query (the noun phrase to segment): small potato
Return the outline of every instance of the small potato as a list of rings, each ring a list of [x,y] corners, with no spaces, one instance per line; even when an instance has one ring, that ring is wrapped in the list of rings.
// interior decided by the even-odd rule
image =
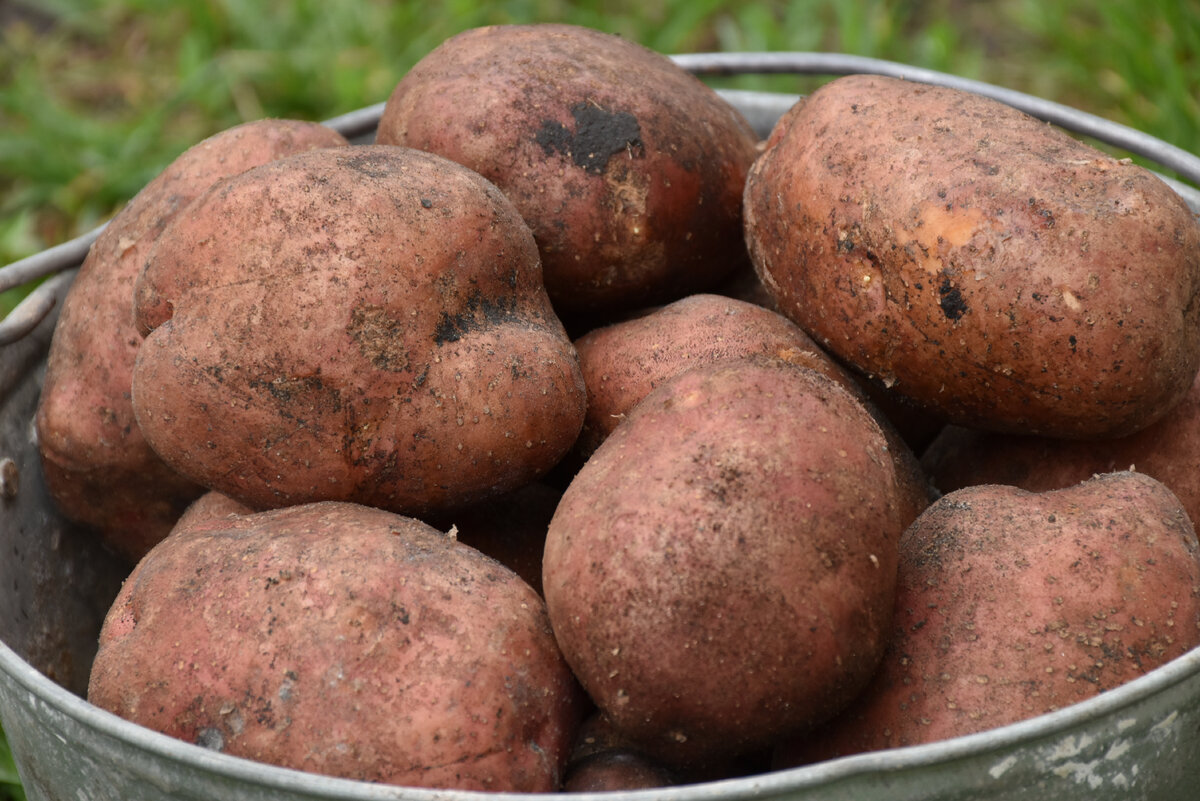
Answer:
[[[433,151],[474,169],[498,185],[517,207],[537,238],[550,299],[570,330],[581,330],[577,320],[611,320],[622,313],[708,289],[748,261],[741,233],[742,191],[747,171],[756,155],[757,135],[734,107],[670,59],[619,36],[570,25],[538,24],[483,27],[454,36],[426,55],[400,81],[384,106],[376,141]]]
[[[714,363],[678,374],[646,396],[572,480],[550,524],[543,564],[544,591],[556,638],[579,680],[616,730],[648,755],[673,767],[727,761],[829,717],[854,696],[873,672],[890,628],[897,542],[901,532],[895,467],[877,423],[845,389],[816,371],[775,360]]]
[[[570,767],[563,788],[564,792],[601,792],[624,791],[668,787],[679,783],[671,771],[635,751],[607,750],[593,754]]]
[[[1135,432],[1160,418],[1182,399],[1200,367],[1200,224],[1182,199],[1146,169],[1109,156],[1009,107],[966,92],[876,76],[857,75],[831,81],[798,103],[778,122],[746,182],[745,232],[754,265],[782,311],[841,361],[960,425],[1003,432],[1073,438],[1115,437]]]
[[[127,580],[105,621],[87,695],[92,703],[143,726],[224,753],[301,770],[366,781],[441,788],[533,792],[556,791],[581,712],[582,696],[555,644],[541,600],[522,580],[493,560],[418,521],[354,504],[330,502],[239,516],[213,516],[172,533],[146,556]]]
[[[60,511],[70,519],[94,527],[107,544],[134,562],[170,531],[178,515],[204,488],[165,465],[144,439],[136,423],[130,396],[134,360],[142,339],[133,320],[133,286],[148,252],[166,225],[214,182],[289,154],[348,144],[344,137],[324,125],[303,121],[269,119],[243,124],[214,135],[184,152],[139,192],[109,224],[92,245],[65,300],[54,332],[36,418],[38,444],[47,485]]]
[[[828,726],[780,746],[778,763],[786,766],[865,751],[931,742],[1009,724],[1082,701],[1137,677],[1200,645],[1200,546],[1187,515],[1173,494],[1161,482],[1135,472],[1108,473],[1065,489],[1036,494],[1003,485],[970,487],[944,496],[919,517],[902,539],[893,634],[879,671],[861,697]]]
[[[345,500],[419,516],[482,501],[537,479],[567,453],[582,426],[585,396],[575,351],[546,296],[533,237],[511,203],[484,178],[444,158],[402,147],[354,145],[280,159],[215,185],[162,233],[135,287],[137,323],[148,334],[138,354],[133,383],[133,404],[139,426],[155,452],[182,474],[259,510],[324,500]]]

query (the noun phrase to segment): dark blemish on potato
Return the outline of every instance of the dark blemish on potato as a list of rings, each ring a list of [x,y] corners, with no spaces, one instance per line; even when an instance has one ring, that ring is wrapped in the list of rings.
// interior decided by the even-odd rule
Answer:
[[[360,353],[376,368],[390,372],[399,372],[409,368],[409,353],[403,346],[404,340],[404,323],[397,319],[382,307],[372,306],[364,306],[353,309],[350,322],[346,330],[354,342],[358,345]]]
[[[283,404],[288,404],[300,398],[314,399],[314,396],[325,395],[329,398],[331,410],[338,411],[341,407],[340,395],[336,388],[327,387],[319,375],[280,377],[271,380],[255,379],[248,380],[248,388],[255,390],[265,390],[277,401]]]
[[[994,176],[1000,173],[1000,169],[997,165],[990,163],[981,161],[977,159],[973,159],[973,164],[988,176]]]
[[[632,159],[645,156],[638,119],[628,112],[611,112],[591,102],[584,101],[571,106],[571,112],[575,122],[575,132],[571,132],[561,122],[545,119],[534,138],[547,156],[557,153],[570,157],[575,165],[592,174],[604,174],[611,157],[625,151]]]
[[[1068,341],[1070,348],[1073,353],[1076,352],[1077,344],[1077,337],[1073,334],[1069,336]]]
[[[455,342],[471,331],[480,330],[517,319],[517,308],[516,299],[512,297],[484,297],[480,292],[476,291],[469,296],[464,311],[452,315],[447,312],[443,312],[434,333],[434,343],[440,346],[448,342]]]
[[[948,277],[943,279],[938,291],[941,298],[939,302],[943,312],[948,319],[958,321],[969,310],[959,288],[953,287]]]
[[[382,152],[360,152],[342,160],[345,166],[371,178],[385,178],[393,173],[393,157],[390,153]],[[313,176],[318,179],[325,176]]]

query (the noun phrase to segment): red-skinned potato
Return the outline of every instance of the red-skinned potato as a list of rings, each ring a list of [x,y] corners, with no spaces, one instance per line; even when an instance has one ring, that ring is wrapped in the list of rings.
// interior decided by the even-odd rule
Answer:
[[[725,762],[827,718],[852,698],[873,672],[889,632],[897,544],[901,531],[894,464],[877,423],[844,388],[815,371],[776,360],[738,360],[707,365],[681,373],[649,394],[601,446],[570,483],[550,524],[543,563],[544,592],[557,641],[579,680],[616,730],[648,755],[675,768]]]
[[[535,792],[556,791],[583,707],[582,696],[554,641],[541,599],[517,576],[493,560],[414,519],[352,504],[328,502],[240,516],[214,516],[172,533],[148,554],[126,581],[105,622],[87,693],[91,703],[144,726],[221,752],[281,766],[359,780],[441,788]]]
[[[675,772],[639,751],[616,732],[601,713],[593,712],[580,725],[565,769],[564,792],[601,792],[666,787],[685,783]]]
[[[1034,492],[1070,487],[1094,475],[1122,470],[1135,470],[1163,482],[1180,500],[1192,521],[1200,520],[1200,477],[1195,469],[1200,457],[1200,374],[1183,400],[1162,418],[1146,428],[1123,438],[1079,441],[1029,436],[1003,435],[951,426],[943,429],[921,456],[921,461],[930,478],[940,491],[947,492],[978,484],[1007,484]]]
[[[717,295],[699,294],[684,298],[634,318],[595,329],[575,341],[588,397],[584,424],[572,456],[582,464],[638,403],[659,385],[689,368],[730,359],[768,357],[816,370],[842,385],[872,412],[888,440],[888,451],[895,460],[902,491],[902,522],[906,527],[928,504],[933,494],[917,459],[890,422],[870,402],[853,375],[835,363],[799,327],[781,315],[751,303]]]
[[[585,396],[574,349],[545,295],[534,239],[510,202],[490,183],[462,166],[433,155],[398,146],[353,146],[290,156],[215,185],[162,233],[137,283],[135,314],[146,335],[134,371],[133,404],[144,437],[168,464],[194,480],[260,510],[321,500],[345,500],[420,516],[484,500],[534,480],[554,465],[571,446],[583,421]]]
[[[1140,473],[1109,473],[1064,489],[1038,494],[1003,485],[973,486],[941,497],[909,529],[902,540],[893,634],[879,671],[857,701],[834,721],[808,736],[780,744],[778,764],[785,766],[878,749],[931,742],[1012,723],[1082,701],[1134,679],[1200,645],[1200,550],[1192,525],[1176,497],[1161,483]]]
[[[802,100],[779,121],[748,178],[745,199],[747,243],[758,272],[784,312],[838,359],[961,425],[1005,432],[1075,438],[1123,436],[1151,424],[1183,398],[1200,363],[1200,226],[1183,200],[1148,170],[1107,155],[1009,107],[967,92],[862,74],[832,81]]]
[[[112,548],[134,561],[170,531],[178,515],[204,489],[165,465],[140,434],[130,399],[133,365],[142,338],[133,321],[133,286],[148,251],[165,226],[213,182],[287,155],[312,149],[347,145],[345,138],[332,129],[316,123],[271,119],[243,124],[214,135],[184,152],[140,191],[106,227],[92,245],[64,301],[51,345],[36,419],[38,445],[47,485],[61,512],[70,519],[94,527]]]
[[[566,324],[574,331],[578,319],[609,320],[622,312],[667,301],[711,287],[748,261],[741,235],[741,195],[747,171],[756,154],[757,137],[738,110],[665,56],[618,36],[567,24],[499,25],[471,30],[450,38],[419,61],[396,86],[382,114],[376,141],[433,151],[473,168],[497,184],[512,200],[531,227],[540,247],[548,293]]]

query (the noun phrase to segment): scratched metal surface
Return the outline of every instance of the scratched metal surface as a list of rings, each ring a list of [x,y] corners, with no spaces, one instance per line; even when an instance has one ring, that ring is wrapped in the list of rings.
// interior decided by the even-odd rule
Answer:
[[[99,624],[127,569],[86,535],[57,516],[42,484],[31,424],[56,306],[69,285],[70,270],[81,260],[94,234],[16,266],[26,274],[63,274],[43,292],[20,333],[0,345],[0,572],[0,714],[29,797],[34,801],[159,801],[174,799],[241,801],[367,801],[371,799],[474,801],[505,795],[387,787],[300,773],[215,753],[138,727],[87,704],[82,698]],[[1199,648],[1144,677],[1082,704],[1001,729],[928,745],[864,755],[747,778],[652,791],[577,795],[580,801],[791,799],[810,801],[1063,801],[1192,798],[1200,785],[1200,657]],[[743,71],[845,72],[867,67],[890,71],[886,62],[829,61],[828,54],[756,54],[741,63]],[[764,133],[795,97],[732,92],[726,94]],[[329,122],[350,136],[369,141],[381,107],[375,106]],[[1140,134],[1128,141],[1161,153],[1191,181],[1200,175],[1200,158],[1166,151]],[[698,72],[738,71],[738,61],[724,57],[681,57],[688,68]],[[1176,181],[1176,188],[1200,214],[1200,192]],[[1101,126],[1100,138],[1128,136]]]

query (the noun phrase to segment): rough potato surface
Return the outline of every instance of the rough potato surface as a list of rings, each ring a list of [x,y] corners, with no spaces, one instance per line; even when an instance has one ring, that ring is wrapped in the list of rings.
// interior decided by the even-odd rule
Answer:
[[[275,159],[314,148],[343,146],[348,143],[338,132],[318,123],[271,119],[239,125],[208,138],[184,152],[130,201],[93,243],[64,301],[51,346],[36,419],[39,450],[48,486],[61,512],[70,519],[95,527],[110,546],[134,561],[168,533],[182,510],[204,489],[167,466],[147,444],[136,422],[130,396],[133,367],[142,339],[133,319],[133,286],[148,252],[166,225],[214,182]]]
[[[550,524],[543,566],[544,593],[558,642],[579,679],[615,728],[648,754],[676,766],[727,758],[763,746],[783,733],[815,724],[849,701],[874,670],[889,630],[899,524],[895,470],[878,425],[847,391],[815,371],[779,362],[737,362],[706,365],[680,374],[651,393],[610,436],[571,482]]]
[[[946,416],[952,423],[1001,431],[1076,438],[1130,434],[1161,417],[1185,395],[1200,363],[1200,228],[1188,207],[1170,188],[1144,168],[1108,156],[1018,111],[970,93],[875,76],[852,76],[831,82],[803,100],[780,120],[748,179],[745,198],[747,242],[757,269],[784,314],[795,320],[822,346],[878,381]]]
[[[516,205],[537,238],[550,297],[569,328],[575,318],[609,319],[620,312],[670,300],[711,287],[748,261],[741,235],[741,195],[747,171],[756,154],[757,137],[737,109],[664,56],[618,36],[566,24],[497,25],[471,30],[451,38],[425,56],[395,87],[380,121],[377,141],[433,151],[470,167],[496,183]]]
[[[836,363],[793,322],[772,311],[745,301],[709,294],[697,294],[679,300],[635,318],[595,329],[575,341],[588,397],[584,425],[575,446],[575,458],[582,464],[645,396],[672,377],[688,369],[725,360],[769,357],[816,370],[840,384],[863,403],[869,401],[854,376]],[[873,405],[868,407],[886,435],[902,487],[902,522],[907,526],[928,504],[932,497],[929,485],[913,453],[896,430]]]
[[[331,502],[200,522],[173,533],[148,554],[128,579],[105,621],[88,691],[91,703],[149,728],[222,752],[277,765],[358,780],[443,788],[531,792],[556,790],[580,714],[578,689],[554,642],[541,599],[513,573],[487,557],[416,520],[351,504]]]
[[[393,146],[349,146],[282,159],[214,186],[161,236],[137,284],[136,320],[148,333],[138,356],[132,391],[137,420],[151,446],[180,473],[258,509],[322,500],[346,500],[416,515],[483,500],[536,479],[570,448],[582,423],[585,396],[574,349],[545,296],[535,243],[513,206],[492,184],[461,166],[431,154]]]
[[[1039,494],[1001,485],[971,487],[943,496],[910,527],[902,540],[893,634],[880,670],[861,697],[829,726],[781,748],[781,764],[789,765],[871,750],[930,742],[1001,726],[1065,707],[1132,680],[1200,645],[1200,549],[1192,525],[1176,497],[1158,481],[1134,472],[1108,473],[1069,488]]]

